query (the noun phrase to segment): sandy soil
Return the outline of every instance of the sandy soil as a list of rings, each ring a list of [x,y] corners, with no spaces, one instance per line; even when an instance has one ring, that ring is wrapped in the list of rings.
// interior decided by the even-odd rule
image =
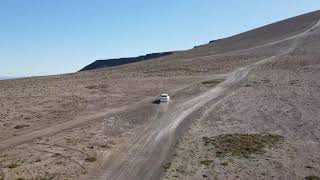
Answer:
[[[210,44],[155,60],[137,63],[106,69],[64,75],[0,81],[0,180],[23,179],[159,179],[159,177],[173,179],[300,179],[312,174],[320,176],[320,150],[319,111],[320,106],[319,57],[320,29],[315,26],[320,18],[320,12],[315,12],[222,40],[215,45]],[[229,156],[218,158],[214,149],[209,150],[203,143],[203,137],[212,137],[229,133],[267,133],[278,134],[284,137],[284,142],[268,149],[262,154],[253,154],[251,159]],[[172,102],[160,105],[154,102],[159,94],[167,91],[172,97]],[[200,162],[205,160],[210,160],[208,166]],[[176,142],[176,138],[181,135],[181,139]]]
[[[289,52],[261,64],[252,70],[244,82],[220,101],[208,103],[205,107],[193,115],[193,122],[191,126],[177,142],[174,155],[165,168],[163,179],[303,179],[313,175],[319,177],[320,167],[320,131],[319,110],[320,106],[319,65],[319,53],[314,47],[319,47],[320,29],[317,28],[297,40],[290,42],[294,45]],[[222,134],[236,134],[234,133],[253,134],[267,133],[280,135],[284,137],[284,142],[273,147],[266,148],[264,154],[254,154],[249,158],[230,155],[219,157],[217,153],[217,148],[206,145],[203,139],[207,137],[216,137]]]

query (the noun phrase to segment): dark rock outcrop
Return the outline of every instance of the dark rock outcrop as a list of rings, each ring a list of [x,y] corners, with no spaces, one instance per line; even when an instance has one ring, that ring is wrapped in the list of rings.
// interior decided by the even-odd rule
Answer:
[[[173,52],[164,52],[160,53],[155,53],[149,54],[142,56],[125,58],[111,59],[101,60],[97,60],[80,70],[80,71],[84,71],[97,69],[109,67],[112,67],[126,64],[133,63],[141,61],[149,60],[173,54]]]

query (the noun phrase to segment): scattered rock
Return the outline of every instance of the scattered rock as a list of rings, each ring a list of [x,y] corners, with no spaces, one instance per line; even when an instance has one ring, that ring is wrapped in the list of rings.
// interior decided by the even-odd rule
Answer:
[[[13,128],[18,129],[20,129],[31,126],[29,125],[18,125]]]

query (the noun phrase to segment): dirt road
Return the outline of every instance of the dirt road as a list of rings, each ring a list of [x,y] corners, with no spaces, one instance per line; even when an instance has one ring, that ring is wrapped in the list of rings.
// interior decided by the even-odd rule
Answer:
[[[132,144],[122,146],[117,149],[115,149],[113,154],[108,154],[102,157],[106,163],[101,166],[107,171],[98,173],[98,175],[88,175],[82,179],[117,179],[121,180],[130,179],[134,180],[137,179],[152,179],[158,177],[161,172],[161,166],[165,160],[169,153],[170,149],[175,142],[176,132],[186,117],[209,102],[218,98],[229,89],[239,84],[246,76],[253,67],[258,64],[254,64],[247,67],[241,68],[230,74],[226,81],[214,88],[201,95],[175,107],[171,108],[169,104],[161,104],[159,108],[164,109],[172,109],[168,112],[162,111],[156,116],[158,116],[151,125],[146,127],[143,132],[138,135],[131,140]],[[272,57],[262,61],[267,61],[276,57]]]
[[[217,176],[221,179],[241,177],[240,179],[255,179],[264,173],[270,180],[273,176],[281,180],[283,176],[303,178],[319,172],[319,140],[318,121],[320,104],[319,63],[320,30],[319,26],[320,12],[318,11],[286,20],[197,47],[154,60],[124,65],[117,67],[63,75],[29,78],[15,80],[1,81],[0,124],[0,179],[8,180],[15,179],[157,179],[210,179]],[[272,152],[274,161],[263,158],[271,154],[266,154],[250,164],[245,160],[230,159],[228,167],[223,166],[221,160],[203,144],[202,138],[237,132],[242,133],[272,133],[282,135],[290,147],[284,147]],[[169,103],[157,104],[158,94],[168,92],[173,100]],[[209,166],[202,165],[201,160],[213,160]],[[286,156],[288,148],[293,152]],[[227,177],[226,167],[231,171]],[[233,169],[242,173],[232,173]]]
[[[0,151],[2,151],[16,145],[28,142],[33,140],[39,137],[51,135],[62,131],[65,130],[79,126],[88,122],[91,121],[97,120],[97,119],[112,115],[126,110],[127,111],[131,109],[133,109],[141,105],[141,104],[145,104],[150,102],[154,100],[156,97],[148,97],[141,100],[131,104],[117,108],[109,109],[103,112],[100,112],[85,116],[77,117],[72,120],[68,121],[64,123],[54,125],[49,127],[34,131],[30,133],[19,136],[13,137],[6,140],[0,142]],[[189,86],[185,86],[183,87],[178,89],[174,92],[172,93],[178,92],[183,89],[188,87]],[[218,78],[224,75],[217,75],[217,79]]]
[[[298,38],[311,31],[316,28],[320,25],[320,21],[318,21],[315,25],[306,31],[300,34],[277,41],[265,44],[258,46],[253,47],[245,49],[238,50],[224,53],[217,54],[205,56],[198,58],[199,60],[207,58],[213,58],[215,57],[229,55],[244,52],[253,50],[266,47],[269,46],[275,45],[279,43],[280,43],[293,39]],[[189,61],[194,59],[192,58],[188,59],[184,59],[183,61]]]
[[[160,176],[162,166],[169,154],[171,148],[175,142],[177,131],[182,125],[187,116],[188,116],[211,101],[214,101],[240,83],[245,79],[250,70],[260,64],[280,57],[289,53],[294,49],[299,38],[316,28],[320,25],[320,21],[312,27],[303,33],[282,40],[252,48],[210,56],[211,57],[231,54],[244,51],[248,51],[263,47],[270,46],[287,41],[292,40],[291,46],[284,52],[239,69],[229,74],[228,78],[223,82],[214,88],[200,95],[181,104],[174,106],[170,104],[161,104],[159,108],[161,109],[152,123],[145,127],[144,130],[139,133],[131,139],[131,143],[120,146],[110,153],[101,155],[101,171],[90,173],[81,179],[102,179],[123,180],[132,179],[130,180],[150,179],[154,179]],[[163,111],[163,109],[171,109],[167,111]]]

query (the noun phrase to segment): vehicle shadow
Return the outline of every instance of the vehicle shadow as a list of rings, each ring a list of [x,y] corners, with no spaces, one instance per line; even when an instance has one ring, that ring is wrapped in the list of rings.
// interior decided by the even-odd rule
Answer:
[[[160,104],[161,103],[159,99],[155,100],[151,103],[156,104]]]

